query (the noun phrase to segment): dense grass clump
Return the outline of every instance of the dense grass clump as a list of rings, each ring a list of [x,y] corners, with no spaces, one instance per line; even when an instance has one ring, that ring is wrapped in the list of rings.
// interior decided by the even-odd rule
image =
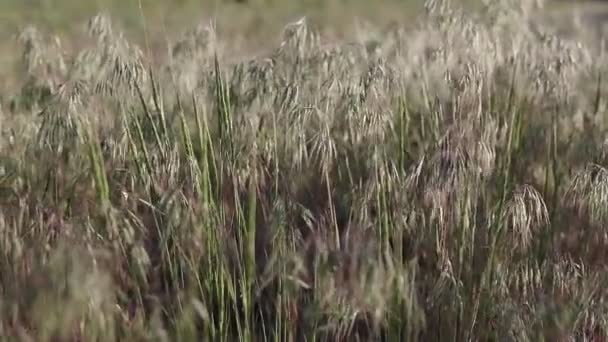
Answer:
[[[144,52],[128,41],[104,15],[89,21],[87,42],[70,54],[55,40],[30,27],[19,36],[23,49],[20,89],[3,102],[0,148],[0,335],[18,341],[197,341],[329,341],[604,340],[608,333],[608,254],[608,152],[606,148],[605,57],[596,47],[554,35],[535,23],[529,7],[491,4],[478,16],[466,14],[439,1],[427,1],[426,13],[413,28],[392,27],[380,39],[330,45],[303,20],[286,26],[278,48],[264,56],[228,64],[213,26],[199,26],[171,45],[165,64],[151,63]]]

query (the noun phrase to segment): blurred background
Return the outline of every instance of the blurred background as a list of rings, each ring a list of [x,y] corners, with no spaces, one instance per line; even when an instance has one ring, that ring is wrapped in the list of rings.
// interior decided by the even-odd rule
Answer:
[[[331,40],[351,39],[361,31],[372,34],[372,28],[379,29],[396,23],[407,24],[423,7],[424,0],[222,0],[0,0],[0,91],[10,88],[12,70],[19,57],[20,49],[15,38],[27,25],[32,25],[49,37],[61,37],[61,49],[71,51],[75,46],[83,41],[82,36],[89,18],[100,12],[109,14],[116,30],[122,30],[129,40],[147,48],[156,59],[166,57],[169,43],[200,24],[208,24],[213,20],[219,37],[231,55],[254,54],[276,45],[280,38],[281,29],[288,23],[306,16],[310,26],[323,31],[324,39]],[[465,5],[480,0],[463,0]]]
[[[4,33],[10,32],[26,23],[33,23],[57,30],[70,31],[79,23],[100,11],[108,12],[127,29],[142,29],[142,12],[152,29],[163,27],[170,31],[202,19],[215,17],[223,26],[237,30],[256,31],[295,15],[298,16],[307,15],[335,26],[340,26],[347,20],[355,16],[363,16],[369,19],[392,19],[410,15],[421,7],[423,0],[378,0],[372,1],[354,0],[173,0],[2,0],[0,4],[0,22]]]
[[[227,38],[232,35],[265,37],[267,33],[275,31],[290,21],[307,16],[311,23],[331,29],[337,36],[352,32],[353,21],[357,18],[381,25],[412,18],[423,6],[423,0],[231,0],[64,0],[0,0],[0,39],[7,39],[26,24],[34,24],[40,28],[48,29],[56,33],[72,33],[89,18],[100,11],[108,13],[119,26],[135,38],[142,35],[145,27],[151,37],[158,38],[178,34],[188,27],[213,18],[217,21],[218,31]],[[458,0],[455,2],[467,6],[481,0]]]
[[[109,14],[116,28],[123,31],[127,38],[143,47],[146,41],[152,55],[160,58],[167,55],[168,42],[173,41],[187,30],[214,20],[218,36],[232,55],[255,54],[277,44],[281,30],[286,24],[306,16],[309,24],[315,29],[323,31],[323,38],[328,42],[355,38],[363,32],[367,35],[382,35],[382,30],[395,24],[404,25],[412,24],[423,8],[425,0],[222,0],[0,0],[0,78],[5,78],[0,83],[0,91],[19,54],[15,38],[22,29],[31,24],[49,36],[56,35],[61,38],[61,48],[70,51],[74,44],[78,45],[88,19],[100,12]],[[545,2],[544,12],[552,14],[546,16],[561,24],[566,16],[571,16],[574,7],[584,13],[582,21],[601,24],[608,18],[607,1],[525,0],[505,0],[503,1]],[[485,0],[452,0],[453,4],[461,6],[473,12]]]
[[[133,34],[140,33],[143,28],[142,15],[145,19],[149,30],[153,32],[160,30],[170,34],[187,26],[205,19],[216,18],[219,25],[229,33],[236,31],[245,34],[256,34],[283,24],[291,19],[305,15],[318,24],[330,27],[338,32],[350,27],[354,18],[361,18],[381,24],[413,17],[422,8],[424,0],[182,0],[0,0],[0,39],[5,39],[25,24],[32,24],[59,32],[70,32],[88,18],[101,11],[109,13],[123,28]],[[544,2],[548,10],[571,10],[574,6],[581,7],[591,14],[604,14],[607,1],[597,0],[502,0],[506,2]],[[452,0],[452,3],[473,9],[481,4],[484,0]],[[498,0],[486,0],[494,3]]]

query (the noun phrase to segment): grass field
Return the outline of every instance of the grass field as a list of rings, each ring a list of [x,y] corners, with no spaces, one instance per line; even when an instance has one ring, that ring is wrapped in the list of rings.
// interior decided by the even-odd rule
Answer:
[[[0,6],[2,33],[15,29],[15,41],[3,35],[0,93],[0,340],[14,341],[605,341],[608,336],[608,177],[606,58],[597,39],[584,32],[560,36],[540,19],[532,1],[496,1],[472,11],[438,0],[415,4],[388,0],[377,6],[367,3],[315,2],[226,4],[186,1],[178,8],[162,2],[46,2],[5,1]]]
[[[92,16],[102,13],[110,17],[118,30],[125,34],[128,40],[145,50],[147,57],[163,60],[168,56],[167,49],[187,31],[201,24],[208,24],[213,21],[224,47],[231,57],[237,58],[270,50],[281,41],[279,35],[285,24],[306,16],[310,25],[324,33],[324,38],[338,41],[355,38],[355,27],[373,23],[385,27],[395,22],[406,23],[417,14],[422,7],[422,0],[382,0],[371,6],[366,0],[331,0],[327,1],[311,0],[252,0],[240,2],[236,0],[180,0],[176,1],[156,0],[105,0],[83,1],[61,0],[0,0],[0,88],[3,92],[12,91],[15,75],[12,71],[19,57],[15,52],[19,48],[15,43],[15,34],[32,24],[47,35],[61,37],[62,49],[72,54],[87,37],[82,37],[87,22]]]

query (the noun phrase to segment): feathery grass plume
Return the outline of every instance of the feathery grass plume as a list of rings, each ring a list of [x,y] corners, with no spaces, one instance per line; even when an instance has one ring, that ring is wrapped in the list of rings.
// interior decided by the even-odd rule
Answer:
[[[87,30],[88,35],[94,40],[95,47],[82,50],[76,57],[69,71],[70,78],[87,82],[98,93],[110,96],[117,94],[136,94],[136,84],[146,83],[148,74],[145,67],[143,52],[136,46],[130,44],[120,32],[115,32],[108,16],[103,14],[99,14],[89,19]]]
[[[529,185],[523,185],[515,188],[510,199],[507,202],[505,211],[507,223],[507,234],[510,246],[514,247],[520,250],[524,250],[529,247],[536,232],[549,224],[549,217],[547,208],[542,197],[538,191]]]
[[[179,92],[183,94],[189,94],[201,83],[201,78],[205,73],[205,68],[210,68],[214,53],[221,51],[214,27],[211,23],[205,24],[200,24],[193,29],[184,33],[182,37],[172,44],[170,54],[170,60],[167,66],[174,84],[178,85]]]
[[[17,39],[22,47],[21,64],[26,74],[39,80],[53,82],[49,84],[54,86],[56,82],[61,81],[58,78],[65,76],[67,66],[64,58],[64,54],[59,37],[52,37],[52,39],[45,37],[35,26],[26,26],[18,35]]]
[[[418,191],[423,191],[424,201],[442,217],[446,215],[450,216],[454,214],[458,216],[457,212],[452,212],[459,207],[455,200],[461,195],[468,193],[475,197],[475,186],[493,172],[495,155],[495,141],[496,129],[495,125],[487,124],[478,131],[479,127],[475,122],[468,123],[464,122],[450,128],[443,139],[439,143],[436,151],[425,165],[424,170],[418,178],[421,182],[416,186],[420,187]]]
[[[605,294],[606,279],[602,274],[590,271],[585,265],[570,259],[561,259],[545,268],[547,283],[544,289],[551,296],[539,296],[535,304],[537,314],[531,318],[541,321],[536,324],[541,330],[535,332],[536,336],[542,334],[547,338],[558,338],[574,340],[601,340],[606,338],[606,327],[605,322],[606,306],[602,298]]]
[[[24,70],[28,73],[34,73],[35,69],[44,62],[44,49],[41,34],[34,26],[28,26],[19,34],[18,39],[23,46],[22,61]]]
[[[71,81],[61,85],[46,108],[40,114],[42,121],[38,130],[37,139],[39,146],[61,153],[67,148],[72,148],[82,142],[83,137],[82,132],[83,115],[86,115],[84,98],[85,100],[89,92],[88,83],[77,81]]]
[[[51,95],[65,78],[67,74],[68,65],[65,60],[65,55],[58,37],[49,38],[42,34],[38,29],[33,26],[28,26],[19,33],[17,38],[22,50],[20,65],[22,69],[24,82],[21,86],[20,93],[11,100],[11,110],[15,112],[23,109],[36,111],[45,106]]]
[[[576,172],[571,181],[564,197],[565,205],[574,207],[582,215],[590,218],[591,222],[599,228],[605,227],[608,217],[607,204],[608,198],[608,170],[601,166],[596,164],[588,164],[582,169]]]
[[[279,47],[275,52],[275,55],[283,58],[287,58],[287,61],[295,62],[294,68],[299,60],[305,59],[314,48],[318,45],[318,36],[308,30],[307,17],[302,17],[297,21],[286,25],[283,31],[282,37],[282,41]]]

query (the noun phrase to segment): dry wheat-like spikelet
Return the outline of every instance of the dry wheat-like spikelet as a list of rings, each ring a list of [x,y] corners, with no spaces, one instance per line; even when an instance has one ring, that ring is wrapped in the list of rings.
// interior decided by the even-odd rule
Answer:
[[[30,25],[24,28],[18,35],[17,39],[22,47],[21,63],[27,75],[36,77],[42,80],[53,80],[57,82],[57,78],[65,76],[67,70],[67,66],[65,60],[60,39],[56,36],[49,40],[35,27]]]
[[[211,69],[214,54],[218,54],[221,50],[215,29],[212,23],[206,24],[201,24],[188,31],[176,42],[171,46],[170,59],[167,67],[171,75],[173,82],[179,86],[182,93],[189,94],[204,80],[201,79],[207,69]]]
[[[87,82],[96,93],[113,97],[126,103],[128,99],[135,100],[136,88],[147,82],[148,74],[143,52],[140,48],[129,43],[122,33],[114,31],[111,21],[107,15],[99,14],[89,20],[87,32],[91,38],[95,40],[95,45],[78,53],[69,71],[70,79]],[[117,94],[128,95],[117,98],[111,95]]]
[[[588,216],[592,223],[602,228],[607,226],[606,220],[608,219],[608,170],[597,164],[589,164],[584,168],[576,172],[564,197],[566,205],[570,206],[578,210],[579,214]]]
[[[42,121],[38,130],[37,138],[39,145],[49,147],[59,152],[63,151],[65,147],[70,147],[79,142],[82,142],[81,126],[86,119],[85,100],[90,92],[88,86],[85,82],[77,81],[68,81],[60,86],[47,105],[41,112]]]
[[[465,121],[454,125],[450,127],[444,137],[439,143],[437,150],[416,173],[418,192],[423,194],[423,200],[436,214],[442,225],[461,216],[460,213],[462,201],[469,201],[477,198],[480,183],[494,172],[494,166],[496,142],[496,126],[489,121],[487,125],[481,127],[474,119],[469,122]]]
[[[542,197],[538,191],[529,185],[517,186],[506,205],[507,234],[511,245],[524,250],[529,246],[534,236],[534,233],[545,227],[549,224],[549,217],[547,208]]]

